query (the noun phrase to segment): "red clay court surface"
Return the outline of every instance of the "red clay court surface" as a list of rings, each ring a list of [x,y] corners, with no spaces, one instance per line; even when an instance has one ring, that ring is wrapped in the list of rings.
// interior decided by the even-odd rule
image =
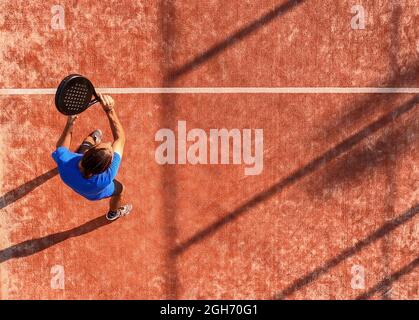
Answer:
[[[418,95],[414,93],[272,94],[145,94],[114,94],[119,114],[129,137],[119,177],[127,187],[127,197],[134,206],[133,214],[110,224],[105,221],[108,202],[90,203],[61,183],[50,155],[66,119],[55,110],[53,94],[0,94],[0,136],[0,299],[273,299],[419,299],[419,126]],[[0,89],[55,88],[65,75],[78,72],[90,78],[98,88],[225,87],[372,87],[419,88],[419,0],[367,0],[245,1],[100,1],[58,1],[65,8],[65,30],[51,29],[51,8],[57,1],[0,0]],[[261,175],[244,176],[244,165],[158,165],[155,160],[155,133],[162,128],[176,129],[179,120],[186,120],[188,128],[264,129],[264,168]],[[76,125],[73,146],[96,127],[104,129],[106,138],[111,136],[105,116],[97,105],[82,115]],[[352,5],[362,4],[367,12],[365,30],[351,30]],[[65,269],[65,289],[53,289],[51,267],[58,265]],[[353,289],[353,266],[361,266],[365,274],[365,287]]]

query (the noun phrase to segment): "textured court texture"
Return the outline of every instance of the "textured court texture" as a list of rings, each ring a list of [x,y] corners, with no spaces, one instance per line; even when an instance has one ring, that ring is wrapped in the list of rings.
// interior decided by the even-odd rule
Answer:
[[[128,138],[119,178],[127,187],[127,199],[135,205],[131,215],[110,224],[104,219],[108,202],[88,202],[67,188],[59,179],[50,155],[67,119],[55,110],[53,94],[0,96],[0,299],[196,299],[419,299],[419,100],[416,94],[119,94],[113,95]],[[160,1],[102,0],[35,1],[0,0],[0,89],[55,88],[68,73],[84,74],[98,88],[176,87],[419,87],[419,0],[308,0]],[[257,176],[244,175],[245,164],[227,165],[157,164],[155,133],[165,127],[177,132],[178,121],[186,121],[187,129],[199,128],[208,133],[211,128],[263,129],[263,171]],[[112,137],[105,116],[97,104],[82,114],[75,126],[73,148],[95,128],[103,129],[106,141]],[[365,9],[365,29],[353,29],[352,23],[360,4]]]

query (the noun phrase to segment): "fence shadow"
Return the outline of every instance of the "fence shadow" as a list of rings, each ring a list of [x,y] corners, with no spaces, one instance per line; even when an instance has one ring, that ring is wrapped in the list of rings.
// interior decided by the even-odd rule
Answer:
[[[175,19],[175,7],[172,0],[162,0],[160,3],[160,25],[162,36],[162,46],[163,58],[161,62],[161,68],[164,75],[162,87],[171,87],[180,76],[191,71],[236,43],[242,40],[265,25],[289,11],[306,0],[289,0],[277,6],[259,18],[249,23],[222,41],[214,45],[204,52],[196,56],[178,68],[171,66],[175,56],[174,48],[175,42],[174,35],[176,30]],[[167,166],[162,169],[162,195],[163,201],[162,206],[165,240],[168,248],[172,248],[176,241],[178,232],[176,222],[176,206],[177,198],[176,169]],[[178,278],[177,271],[176,256],[171,253],[173,249],[169,249],[165,262],[166,268],[166,273],[165,280],[167,297],[170,299],[176,299],[178,294]],[[164,127],[169,128],[175,124],[177,111],[176,108],[175,95],[161,95],[162,106],[161,123]]]
[[[364,145],[356,149],[340,158],[325,170],[310,178],[306,185],[306,189],[309,195],[315,197],[319,194],[328,194],[322,191],[332,189],[338,185],[345,185],[346,182],[362,178],[369,168],[387,167],[387,171],[391,169],[389,159],[402,154],[408,151],[410,145],[417,145],[419,138],[418,134],[409,134],[413,132],[419,132],[419,122],[416,121],[415,114],[411,114],[411,117],[406,121],[380,137],[372,144]]]
[[[272,186],[268,189],[256,195],[246,202],[222,218],[213,223],[209,226],[203,229],[185,241],[173,248],[172,254],[176,256],[181,254],[190,247],[213,234],[221,228],[244,214],[250,209],[262,202],[267,200],[279,192],[312,173],[343,154],[365,139],[373,134],[377,131],[411,110],[416,106],[419,101],[419,96],[415,96],[404,104],[365,127],[361,130],[327,151],[307,164]]]
[[[166,253],[164,259],[164,282],[166,299],[177,299],[179,283],[176,257],[170,256],[170,249],[177,238],[178,230],[176,221],[177,209],[177,197],[176,166],[163,166],[161,169],[161,192],[162,202],[161,217],[163,224],[163,230]],[[172,81],[167,79],[167,76],[174,60],[175,49],[176,19],[176,8],[172,0],[162,0],[160,4],[160,24],[162,40],[161,44],[162,58],[160,62],[160,66],[164,75],[162,85],[162,87],[168,87],[172,86]],[[176,96],[163,94],[159,96],[162,106],[160,117],[160,125],[165,128],[172,128],[176,122],[176,116],[177,112],[176,105]]]
[[[355,107],[342,115],[338,121],[335,121],[328,125],[326,124],[322,132],[318,137],[318,139],[332,138],[341,133],[343,129],[348,130],[350,126],[352,126],[366,117],[373,116],[377,110],[381,110],[385,112],[390,110],[392,104],[396,102],[395,100],[400,97],[400,94],[375,94],[369,95],[365,98],[357,103]],[[397,75],[398,76],[386,80],[381,86],[388,87],[394,87],[416,85],[417,80],[417,76],[419,73],[419,66],[416,61],[406,67],[406,71]]]
[[[416,204],[403,214],[392,220],[386,223],[365,238],[357,242],[355,245],[344,250],[336,256],[330,259],[321,266],[317,267],[312,271],[297,279],[289,286],[274,296],[274,299],[283,299],[311,283],[348,258],[359,252],[370,244],[382,238],[400,226],[413,219],[419,213],[419,204]]]
[[[181,66],[171,71],[170,70],[166,80],[170,81],[174,81],[181,76],[191,71],[212,58],[258,30],[264,26],[293,9],[307,0],[290,0],[277,6],[259,18],[246,25],[223,40],[217,43],[205,51],[196,56]]]
[[[419,257],[418,257],[397,271],[388,276],[384,279],[375,285],[370,289],[366,292],[358,296],[355,300],[363,300],[371,298],[374,294],[385,291],[384,292],[386,295],[386,290],[391,287],[392,284],[397,281],[402,277],[413,271],[415,268],[419,266]]]

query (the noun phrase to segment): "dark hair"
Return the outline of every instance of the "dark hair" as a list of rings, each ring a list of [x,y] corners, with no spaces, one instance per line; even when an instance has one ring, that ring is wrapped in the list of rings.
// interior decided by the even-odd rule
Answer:
[[[106,148],[99,148],[93,147],[86,152],[83,156],[81,161],[81,165],[84,171],[83,174],[85,178],[89,178],[93,175],[99,174],[103,172],[110,167],[113,157],[113,152]]]

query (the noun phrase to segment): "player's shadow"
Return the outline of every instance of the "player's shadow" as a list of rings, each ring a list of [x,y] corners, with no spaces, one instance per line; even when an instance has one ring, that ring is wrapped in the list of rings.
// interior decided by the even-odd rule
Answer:
[[[244,26],[223,40],[215,44],[205,51],[199,54],[181,66],[170,71],[166,77],[166,81],[174,81],[181,76],[193,70],[204,63],[245,38],[284,14],[295,8],[307,0],[290,0],[277,6],[260,17]]]
[[[7,261],[14,258],[20,258],[29,256],[44,250],[48,248],[66,240],[74,237],[78,237],[91,232],[108,224],[112,223],[112,221],[107,220],[103,214],[102,216],[98,217],[79,226],[72,229],[56,233],[39,238],[28,240],[4,249],[0,251],[0,263]]]
[[[58,168],[54,168],[35,178],[12,190],[8,192],[0,197],[0,209],[4,208],[16,201],[22,198],[32,191],[46,182],[58,174]]]
[[[294,184],[298,181],[312,173],[322,168],[333,160],[347,152],[364,140],[382,128],[386,126],[416,107],[419,102],[419,94],[412,98],[397,108],[378,119],[319,156],[304,166],[298,169],[266,190],[257,194],[250,199],[222,218],[216,221],[207,227],[199,231],[191,237],[173,248],[171,252],[174,256],[178,256],[190,247],[208,237],[216,232],[225,225],[235,220],[260,203],[269,199],[286,188]]]

